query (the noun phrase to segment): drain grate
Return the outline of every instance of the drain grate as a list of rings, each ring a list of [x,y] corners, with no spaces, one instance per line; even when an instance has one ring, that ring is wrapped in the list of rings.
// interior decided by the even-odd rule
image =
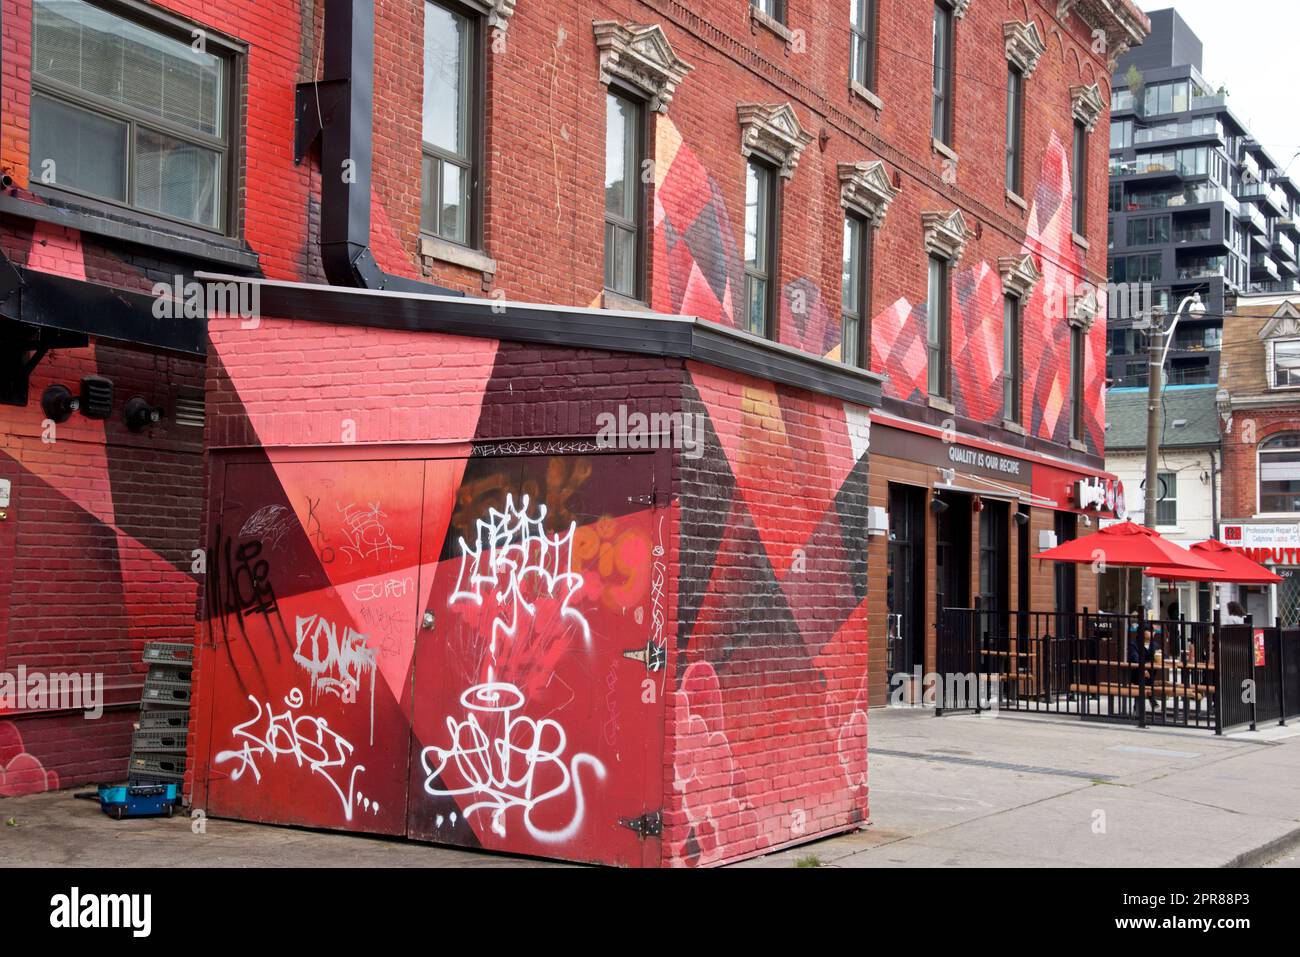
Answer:
[[[1116,776],[1098,773],[1020,764],[975,758],[961,757],[943,754],[913,752],[876,748],[869,748],[869,755],[883,755],[908,758],[936,762],[1064,777],[1086,780],[1114,780]]]

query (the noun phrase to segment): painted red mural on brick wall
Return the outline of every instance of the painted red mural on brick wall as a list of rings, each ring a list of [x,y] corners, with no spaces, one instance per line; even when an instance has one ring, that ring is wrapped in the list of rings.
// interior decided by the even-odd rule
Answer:
[[[352,399],[299,384],[290,403],[261,397],[291,356],[325,326],[267,317],[256,331],[214,319],[209,397],[215,447],[197,720],[195,801],[213,814],[394,834],[466,846],[630,865],[709,865],[860,822],[866,815],[865,598],[866,412],[759,380],[661,359],[628,359],[656,372],[663,394],[640,403],[698,417],[698,456],[604,450],[589,440],[499,439],[531,430],[518,416],[548,402],[588,418],[605,406],[577,392],[560,398],[520,387],[560,360],[570,369],[612,358],[458,337],[357,328],[331,332],[340,349],[320,359],[335,379],[363,373],[369,352],[424,356],[468,370],[455,389],[456,409],[430,418],[415,412],[443,403],[448,383],[413,366],[394,375],[390,409],[355,411]],[[792,471],[813,477],[798,497],[774,491]],[[791,780],[778,790],[767,771],[788,760]],[[678,601],[685,587],[688,624],[678,624]],[[594,371],[583,387],[608,382]]]

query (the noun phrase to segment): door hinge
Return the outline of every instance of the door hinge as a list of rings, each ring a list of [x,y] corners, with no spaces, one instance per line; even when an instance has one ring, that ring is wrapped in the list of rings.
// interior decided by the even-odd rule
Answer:
[[[660,811],[653,811],[636,818],[619,818],[619,824],[632,830],[641,838],[661,836],[662,830],[662,816]]]

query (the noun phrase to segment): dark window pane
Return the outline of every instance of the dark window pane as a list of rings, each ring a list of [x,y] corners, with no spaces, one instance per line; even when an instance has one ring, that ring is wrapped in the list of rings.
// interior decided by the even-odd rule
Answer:
[[[94,114],[42,96],[34,96],[32,100],[30,161],[32,181],[61,186],[121,202],[126,200],[126,165],[128,124]]]
[[[220,185],[221,153],[159,133],[141,128],[138,132],[136,142],[134,204],[143,209],[211,228],[218,227]]]
[[[749,332],[759,335],[767,335],[767,283],[765,279],[749,275],[747,279],[747,301],[748,305],[747,322],[747,328]]]

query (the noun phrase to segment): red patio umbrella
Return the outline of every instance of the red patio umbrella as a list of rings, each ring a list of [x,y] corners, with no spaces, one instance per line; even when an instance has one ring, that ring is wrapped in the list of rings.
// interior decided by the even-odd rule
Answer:
[[[1244,585],[1278,584],[1282,579],[1267,568],[1221,542],[1211,539],[1192,545],[1189,551],[1219,567],[1217,573],[1174,567],[1166,565],[1149,567],[1144,571],[1145,576],[1173,581],[1217,582]]]
[[[1078,563],[1094,563],[1122,567],[1140,567],[1157,566],[1209,572],[1222,571],[1217,566],[1202,556],[1195,554],[1168,540],[1151,529],[1131,522],[1124,522],[1108,526],[1091,535],[1074,539],[1032,556],[1034,559]]]
[[[1150,528],[1127,521],[1104,527],[1094,534],[1072,540],[1032,556],[1037,559],[1087,564],[1097,562],[1104,566],[1127,567],[1146,567],[1154,565],[1190,570],[1214,572],[1215,566],[1203,558],[1169,541]],[[1128,609],[1128,576],[1123,576],[1122,608]]]

